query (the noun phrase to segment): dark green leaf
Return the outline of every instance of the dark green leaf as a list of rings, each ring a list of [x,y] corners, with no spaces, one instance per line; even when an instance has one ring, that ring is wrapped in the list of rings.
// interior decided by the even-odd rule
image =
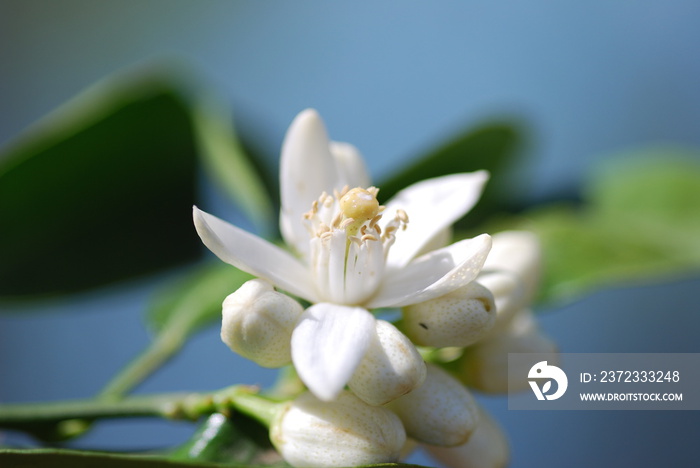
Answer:
[[[0,155],[0,286],[0,296],[21,296],[70,292],[157,270],[196,258],[200,245],[190,222],[195,193],[196,155],[189,111],[172,80],[157,76],[142,76],[136,79],[108,81],[93,88],[55,112]]]
[[[174,468],[201,467],[244,466],[242,465],[212,463],[189,461],[175,461],[159,456],[108,453],[58,449],[38,449],[26,450],[0,449],[0,466],[31,468],[37,467],[48,468],[129,468]]]
[[[122,468],[175,468],[200,467],[204,468],[221,467],[237,467],[252,466],[233,463],[213,463],[197,461],[177,461],[165,459],[160,456],[116,454],[59,449],[38,449],[26,450],[0,449],[0,466],[30,468],[38,467],[47,468]],[[392,467],[399,468],[422,468],[418,465],[396,464],[380,464],[378,465],[367,465],[358,468],[388,468]]]
[[[219,413],[210,416],[202,425],[191,439],[172,453],[171,458],[179,460],[193,460],[222,463],[227,462],[248,465],[263,465],[288,466],[274,449],[270,441],[267,428],[253,419],[236,412],[230,419]]]
[[[386,200],[407,186],[421,180],[454,173],[471,172],[484,169],[490,171],[491,177],[479,203],[468,216],[470,224],[474,223],[512,203],[508,198],[507,181],[502,176],[504,172],[515,160],[516,152],[522,139],[519,131],[514,125],[506,123],[490,123],[465,131],[437,149],[420,158],[412,158],[413,162],[406,168],[379,185],[381,198]]]

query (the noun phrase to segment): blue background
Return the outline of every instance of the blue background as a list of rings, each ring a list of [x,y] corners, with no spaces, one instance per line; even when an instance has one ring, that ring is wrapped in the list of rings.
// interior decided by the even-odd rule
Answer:
[[[360,2],[88,1],[0,0],[0,145],[11,141],[28,125],[106,75],[164,60],[183,62],[231,105],[243,131],[257,135],[267,153],[277,155],[287,125],[301,108],[316,107],[322,114],[334,139],[353,142],[365,154],[374,177],[378,178],[467,125],[500,116],[515,116],[529,124],[527,158],[511,176],[514,194],[529,202],[539,201],[577,186],[596,163],[617,152],[657,145],[700,146],[700,27],[700,4],[692,1],[494,2]],[[89,397],[149,342],[140,317],[152,291],[169,279],[161,277],[118,285],[60,300],[11,308],[20,313],[0,315],[0,401],[26,401]],[[694,466],[700,423],[698,412],[508,412],[505,398],[482,398],[484,404],[506,428],[512,444],[513,466]],[[698,278],[664,284],[599,292],[573,304],[542,311],[541,324],[565,352],[698,352]],[[138,389],[142,392],[184,389],[213,389],[239,382],[269,384],[275,375],[228,352],[214,329],[198,334],[179,356]],[[185,440],[191,428],[185,424],[120,422],[101,425],[79,444],[95,447],[128,448]]]

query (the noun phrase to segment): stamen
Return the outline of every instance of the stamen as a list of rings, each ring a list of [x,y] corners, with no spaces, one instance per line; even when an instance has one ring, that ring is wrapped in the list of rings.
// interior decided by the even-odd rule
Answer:
[[[381,234],[381,227],[377,225],[378,221],[382,218],[382,215],[380,214],[371,219],[369,223],[369,227],[376,230]]]
[[[341,222],[339,227],[342,229],[344,229],[355,222],[356,221],[352,218],[346,218]]]
[[[336,229],[340,227],[340,225],[342,218],[342,213],[338,212],[334,217],[331,222],[331,227],[334,229]]]
[[[402,209],[397,209],[396,214],[397,218],[404,223],[408,223],[409,221],[407,213]]]

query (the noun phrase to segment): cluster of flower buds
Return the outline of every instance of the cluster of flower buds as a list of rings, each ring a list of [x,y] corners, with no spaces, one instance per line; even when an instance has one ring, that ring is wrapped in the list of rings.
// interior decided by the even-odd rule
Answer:
[[[507,353],[554,351],[554,344],[539,331],[529,308],[537,289],[541,255],[536,237],[526,232],[507,232],[448,244],[451,224],[475,205],[488,175],[483,172],[450,175],[412,185],[381,206],[357,151],[352,145],[330,142],[315,111],[304,111],[294,120],[283,145],[281,168],[282,209],[279,227],[293,254],[194,208],[195,225],[202,240],[221,259],[259,278],[246,283],[224,300],[221,338],[233,351],[267,368],[292,364],[309,391],[286,403],[270,426],[270,438],[285,460],[293,466],[328,467],[397,462],[411,447],[421,443],[446,464],[455,467],[502,467],[508,460],[507,441],[495,422],[479,408],[467,387],[490,393],[507,392]],[[459,358],[450,364],[450,372],[440,367],[440,360],[426,364],[422,355],[433,356],[438,348],[456,348]],[[376,318],[371,310],[382,308],[401,309],[402,317],[396,324]],[[311,305],[305,309],[299,302],[281,291],[306,300]]]

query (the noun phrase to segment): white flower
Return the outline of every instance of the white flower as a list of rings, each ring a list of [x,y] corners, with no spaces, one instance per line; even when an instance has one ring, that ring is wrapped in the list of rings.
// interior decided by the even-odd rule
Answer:
[[[294,467],[344,467],[396,462],[406,441],[405,431],[398,417],[390,411],[381,407],[368,405],[349,392],[343,391],[333,402],[323,402],[308,392],[288,403],[282,408],[270,426],[270,439],[285,460]]]
[[[307,110],[299,114],[290,127],[283,145],[280,166],[281,205],[280,226],[284,240],[297,256],[194,207],[194,221],[198,233],[207,247],[221,259],[315,305],[306,310],[293,333],[291,342],[293,362],[302,380],[317,397],[327,400],[334,398],[351,378],[376,335],[375,319],[367,309],[386,307],[401,307],[443,296],[469,283],[478,275],[491,245],[490,237],[486,234],[418,256],[429,242],[467,212],[476,203],[487,177],[485,172],[458,174],[422,181],[401,191],[383,207],[376,201],[377,189],[369,186],[369,178],[357,150],[350,145],[329,142],[323,123],[315,111]]]

